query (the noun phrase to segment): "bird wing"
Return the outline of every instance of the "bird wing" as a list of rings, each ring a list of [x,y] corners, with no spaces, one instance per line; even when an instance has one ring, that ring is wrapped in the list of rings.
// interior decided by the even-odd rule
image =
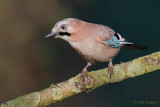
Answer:
[[[111,39],[107,40],[103,40],[98,37],[97,38],[98,41],[102,43],[110,46],[114,48],[116,48],[120,47],[120,43],[118,39],[117,40],[116,36],[111,36]]]
[[[110,46],[114,48],[116,48],[120,47],[120,43],[116,35],[115,34],[115,33],[112,29],[107,26],[100,25],[98,29],[97,30],[97,35],[96,33],[97,37],[97,41],[101,42],[102,43]]]
[[[109,46],[115,48],[119,48],[121,46],[131,49],[143,50],[147,49],[147,47],[138,45],[135,44],[127,41],[123,38],[122,37],[120,34],[116,33],[114,33],[116,32],[107,26],[100,25],[97,27],[96,34],[97,38],[96,39],[97,41]]]

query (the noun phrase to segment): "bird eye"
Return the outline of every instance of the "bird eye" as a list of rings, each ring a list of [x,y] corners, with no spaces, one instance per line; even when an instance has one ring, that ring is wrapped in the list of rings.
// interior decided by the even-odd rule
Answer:
[[[61,27],[62,30],[64,30],[68,27],[67,26],[66,24],[62,24]]]

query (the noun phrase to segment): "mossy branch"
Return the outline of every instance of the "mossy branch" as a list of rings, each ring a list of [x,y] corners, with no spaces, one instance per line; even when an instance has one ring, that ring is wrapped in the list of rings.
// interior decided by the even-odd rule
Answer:
[[[17,98],[18,99],[11,100],[5,103],[3,103],[2,102],[1,107],[37,107],[46,106],[52,103],[54,103],[58,101],[60,101],[66,98],[82,92],[85,92],[90,91],[96,88],[106,84],[117,82],[119,82],[126,79],[142,75],[146,73],[147,73],[158,70],[160,69],[160,52],[157,52],[146,56],[135,59],[129,62],[118,64],[114,66],[114,73],[111,79],[109,73],[107,72],[107,68],[95,71],[89,72],[88,76],[90,79],[91,80],[89,84],[86,85],[83,81],[80,74],[76,75],[76,76],[71,78],[68,80],[61,83],[51,85],[49,88],[43,90],[38,92],[34,92]]]

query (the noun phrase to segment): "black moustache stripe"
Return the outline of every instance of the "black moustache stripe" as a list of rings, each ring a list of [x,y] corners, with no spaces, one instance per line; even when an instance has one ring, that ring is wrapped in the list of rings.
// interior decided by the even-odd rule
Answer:
[[[59,35],[64,36],[65,35],[70,36],[70,33],[66,32],[60,32]]]

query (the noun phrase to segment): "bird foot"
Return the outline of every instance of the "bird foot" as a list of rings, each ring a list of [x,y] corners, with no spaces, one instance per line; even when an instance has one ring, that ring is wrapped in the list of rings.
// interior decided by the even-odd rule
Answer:
[[[113,66],[108,66],[108,71],[110,75],[110,80],[113,74]]]
[[[88,75],[88,73],[87,68],[92,64],[88,63],[86,67],[82,70],[81,76],[83,83],[83,84],[87,85],[90,84],[91,80],[91,79]]]
[[[111,57],[108,65],[108,71],[110,75],[110,80],[113,74],[113,67],[112,60]]]

